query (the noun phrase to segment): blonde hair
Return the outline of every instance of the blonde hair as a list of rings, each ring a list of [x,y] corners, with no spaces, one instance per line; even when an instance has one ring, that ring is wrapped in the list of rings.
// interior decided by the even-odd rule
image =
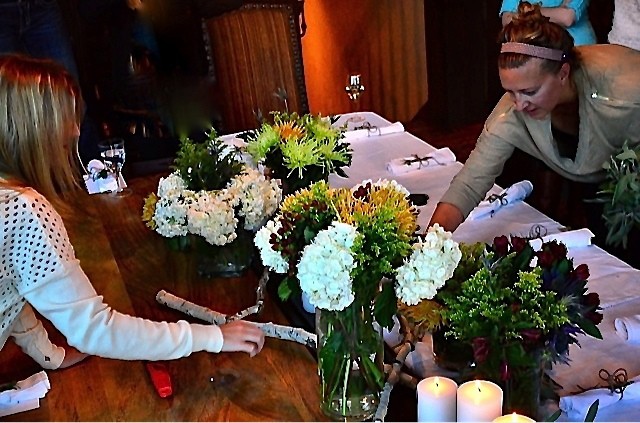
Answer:
[[[542,15],[540,4],[532,4],[526,1],[520,1],[518,8],[518,14],[501,31],[499,37],[499,43],[506,43],[511,42],[528,44],[562,51],[565,55],[564,61],[544,60],[542,66],[546,70],[553,73],[557,73],[565,62],[571,63],[571,70],[575,62],[574,42],[572,37],[566,29],[555,23],[551,22],[549,18]],[[500,54],[498,58],[498,66],[502,69],[511,69],[520,67],[530,60],[531,56],[518,53],[505,52]]]
[[[2,185],[16,188],[30,186],[52,201],[61,200],[66,193],[79,186],[78,179],[78,164],[76,156],[79,129],[82,112],[82,101],[76,81],[63,67],[49,60],[36,59],[18,55],[0,56],[0,172],[7,181]]]

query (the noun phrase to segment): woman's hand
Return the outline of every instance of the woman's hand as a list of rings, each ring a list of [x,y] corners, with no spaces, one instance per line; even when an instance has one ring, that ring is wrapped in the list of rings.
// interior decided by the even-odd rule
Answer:
[[[223,336],[223,341],[222,352],[230,352],[235,351],[246,352],[252,357],[256,355],[263,348],[264,342],[264,334],[262,330],[254,324],[250,322],[241,320],[237,320],[220,326]]]
[[[68,345],[65,349],[65,356],[62,362],[58,368],[63,369],[61,368],[66,368],[74,365],[88,357],[90,355],[83,353],[76,349]]]

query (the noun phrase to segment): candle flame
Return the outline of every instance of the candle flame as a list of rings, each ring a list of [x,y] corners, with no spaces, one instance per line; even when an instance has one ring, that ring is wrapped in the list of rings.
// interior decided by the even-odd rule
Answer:
[[[476,387],[479,393],[480,392],[482,391],[481,388],[481,384],[479,380],[476,380],[475,383]]]

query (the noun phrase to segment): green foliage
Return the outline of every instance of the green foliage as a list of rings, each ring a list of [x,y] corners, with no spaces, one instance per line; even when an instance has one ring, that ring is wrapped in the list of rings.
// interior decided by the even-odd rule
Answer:
[[[640,146],[630,150],[626,141],[621,151],[611,156],[610,161],[603,165],[607,173],[605,181],[601,185],[595,202],[604,203],[603,218],[608,229],[606,241],[609,245],[627,247],[628,235],[633,228],[640,228]]]
[[[199,144],[187,137],[181,139],[180,148],[175,159],[173,168],[178,171],[181,177],[187,185],[188,189],[196,191],[203,190],[219,190],[225,188],[231,179],[242,171],[244,165],[236,156],[233,150],[217,137],[217,132],[213,128],[207,133],[207,140]]]

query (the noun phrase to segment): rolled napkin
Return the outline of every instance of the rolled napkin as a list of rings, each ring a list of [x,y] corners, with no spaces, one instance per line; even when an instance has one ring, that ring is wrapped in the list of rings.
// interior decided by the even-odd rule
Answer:
[[[103,162],[99,160],[93,159],[88,164],[87,169],[89,173],[83,177],[87,190],[89,194],[109,192],[117,190],[117,184],[115,176],[113,172],[109,172]],[[121,173],[119,176],[120,181],[120,185],[123,189],[127,186]]]
[[[541,239],[534,239],[529,242],[534,250],[539,250],[544,242],[555,240],[563,243],[568,249],[582,247],[591,245],[591,240],[594,235],[588,228],[581,228],[583,229],[561,232],[545,236]]]
[[[456,156],[449,148],[445,147],[427,154],[415,155],[407,157],[392,159],[387,165],[387,170],[394,175],[399,175],[418,170],[450,164],[456,161]]]
[[[359,139],[370,137],[372,137],[404,132],[404,127],[401,122],[396,122],[388,126],[378,127],[372,126],[371,128],[361,129],[356,130],[352,131],[346,131],[344,134],[344,139],[349,142]]]
[[[533,188],[532,183],[527,180],[523,180],[505,189],[499,194],[494,196],[490,196],[487,200],[482,201],[476,208],[472,210],[468,217],[469,220],[474,220],[488,216],[491,217],[502,207],[524,200],[532,192]]]
[[[579,394],[565,396],[560,398],[559,407],[565,413],[574,415],[578,414],[584,418],[590,406],[597,400],[599,400],[599,409],[609,406],[618,402],[618,401],[633,400],[640,398],[640,375],[629,380],[635,382],[625,387],[621,400],[621,394],[613,392],[608,388],[602,388],[592,389]]]
[[[33,409],[39,407],[39,399],[44,397],[51,387],[46,372],[42,371],[24,380],[17,382],[14,388],[0,392],[0,417],[16,413]]]
[[[625,317],[617,318],[614,321],[614,326],[617,334],[623,339],[631,344],[640,344],[640,315],[634,315]]]

